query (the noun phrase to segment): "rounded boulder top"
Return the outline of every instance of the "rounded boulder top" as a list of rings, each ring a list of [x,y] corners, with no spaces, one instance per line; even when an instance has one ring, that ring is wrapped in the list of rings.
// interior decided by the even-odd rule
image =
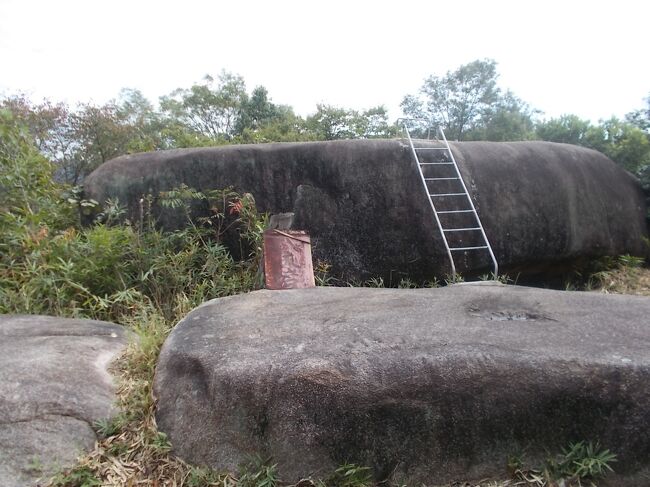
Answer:
[[[274,213],[294,212],[294,228],[307,231],[312,237],[314,258],[332,265],[332,273],[345,279],[364,279],[380,276],[387,280],[403,277],[419,280],[449,274],[449,262],[410,148],[402,139],[237,145],[194,149],[180,149],[122,156],[100,166],[84,181],[86,196],[102,202],[111,197],[126,205],[132,219],[139,219],[141,196],[171,189],[183,184],[201,191],[229,187],[252,194],[260,211]],[[637,180],[601,153],[572,145],[536,141],[528,142],[451,142],[451,149],[503,272],[519,273],[560,266],[577,259],[623,254],[644,255],[643,237],[647,236],[645,196]],[[475,226],[469,214],[446,214],[444,226]],[[466,257],[465,267],[479,273],[491,268],[487,254],[484,258]],[[163,212],[158,214],[163,225],[173,228],[186,224],[183,220]],[[457,208],[456,195],[437,200],[439,210]],[[454,181],[438,180],[435,192],[453,192]],[[472,235],[459,235],[459,246],[472,246]],[[415,141],[421,147],[438,147],[433,141]]]

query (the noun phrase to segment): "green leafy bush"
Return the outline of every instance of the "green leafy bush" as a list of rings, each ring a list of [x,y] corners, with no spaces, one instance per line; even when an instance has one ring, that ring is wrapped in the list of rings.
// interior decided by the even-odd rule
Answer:
[[[52,181],[52,165],[37,153],[23,129],[6,113],[0,111],[0,232],[0,313],[32,313],[101,319],[123,322],[140,307],[152,306],[167,320],[177,319],[176,309],[195,306],[208,299],[246,291],[255,288],[265,217],[257,214],[252,197],[241,196],[230,189],[205,194],[183,187],[163,195],[162,201],[186,214],[188,227],[170,233],[159,230],[147,214],[135,225],[120,219],[123,212],[115,202],[110,202],[104,210],[97,213],[99,222],[85,228],[79,224],[79,215],[98,204],[81,200],[76,190]],[[208,219],[192,219],[188,208],[193,199],[204,199],[210,204],[211,214]],[[227,230],[234,231],[242,258],[236,260],[221,240]]]

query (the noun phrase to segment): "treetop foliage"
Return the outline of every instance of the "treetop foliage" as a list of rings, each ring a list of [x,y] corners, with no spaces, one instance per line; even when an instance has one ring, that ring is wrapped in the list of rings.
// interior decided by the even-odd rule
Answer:
[[[420,90],[420,96],[409,95],[402,101],[402,107],[406,115],[416,118],[431,120],[435,125],[441,125],[445,127],[449,138],[460,140],[467,131],[477,127],[481,120],[499,99],[500,91],[496,85],[497,79],[496,62],[492,60],[476,60],[442,76],[433,75],[426,78]]]
[[[117,98],[102,105],[82,103],[74,107],[46,100],[40,103],[31,102],[25,95],[17,94],[0,99],[0,109],[8,110],[22,124],[27,127],[35,145],[44,156],[56,165],[55,176],[57,180],[79,185],[89,173],[105,161],[123,154],[175,148],[210,146],[235,143],[283,142],[368,137],[389,137],[396,131],[388,121],[387,110],[382,106],[360,111],[319,104],[315,114],[305,119],[295,114],[292,107],[273,103],[265,86],[257,86],[249,94],[243,77],[223,71],[216,79],[209,75],[188,88],[179,88],[159,98],[157,107],[136,89],[122,89]]]
[[[176,89],[153,103],[138,90],[122,89],[116,98],[102,105],[84,103],[74,106],[45,100],[36,104],[21,94],[0,98],[0,108],[9,111],[15,120],[26,127],[34,145],[43,156],[54,164],[55,179],[77,185],[100,164],[119,155],[143,151],[228,144],[396,137],[400,132],[397,124],[390,121],[384,105],[358,110],[318,103],[314,113],[306,117],[298,116],[291,106],[275,104],[265,86],[258,86],[249,91],[242,76],[223,71],[216,78],[208,75],[190,87]],[[475,60],[443,75],[432,75],[424,79],[419,93],[406,95],[400,103],[405,116],[430,120],[433,125],[442,125],[449,140],[543,140],[581,145],[601,151],[628,170],[645,180],[650,170],[650,94],[645,106],[626,115],[624,119],[611,118],[595,124],[570,114],[548,119],[510,91],[499,89],[497,64],[493,59]]]
[[[509,90],[503,91],[497,87],[498,74],[495,60],[486,59],[471,62],[441,76],[430,76],[425,79],[418,94],[405,95],[401,104],[404,114],[409,117],[431,120],[433,125],[440,125],[445,128],[448,140],[488,140],[497,141],[520,140],[541,140],[579,145],[600,151],[629,171],[641,178],[643,184],[650,189],[650,104],[650,95],[646,100],[646,107],[627,114],[624,121],[614,117],[595,124],[570,113],[557,118],[541,119],[541,112],[533,109]]]

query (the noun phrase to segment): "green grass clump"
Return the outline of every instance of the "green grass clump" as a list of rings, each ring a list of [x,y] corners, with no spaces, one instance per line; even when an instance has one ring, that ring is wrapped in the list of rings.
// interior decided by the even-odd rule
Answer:
[[[345,463],[335,470],[333,474],[328,477],[324,482],[321,482],[322,486],[343,487],[368,487],[374,484],[371,469],[368,467],[360,466],[355,464]]]
[[[558,454],[549,455],[541,467],[533,468],[525,468],[523,460],[518,457],[511,457],[508,462],[508,469],[513,476],[513,480],[523,482],[519,485],[535,487],[597,487],[599,481],[605,478],[607,474],[613,472],[612,464],[617,461],[617,456],[606,449],[602,449],[598,443],[581,441],[572,443]]]
[[[567,485],[578,484],[582,481],[594,481],[605,477],[606,474],[613,471],[611,464],[616,461],[616,455],[605,449],[601,449],[599,444],[580,442],[570,444],[559,456],[549,458],[546,463],[545,471],[550,479],[555,480],[564,480]]]
[[[98,479],[90,468],[86,466],[80,466],[74,468],[67,472],[58,474],[52,479],[51,485],[54,487],[94,487],[101,486],[102,482]]]

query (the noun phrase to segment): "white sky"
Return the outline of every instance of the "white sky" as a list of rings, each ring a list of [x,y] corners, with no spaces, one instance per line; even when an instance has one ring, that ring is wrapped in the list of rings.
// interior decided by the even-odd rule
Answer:
[[[382,104],[388,106],[392,118],[399,117],[399,103],[405,94],[416,92],[428,74],[441,75],[475,59],[490,58],[497,60],[501,85],[552,117],[571,112],[594,121],[640,108],[650,92],[649,34],[650,4],[647,0],[589,1],[565,0],[525,1],[476,0],[310,1],[261,0],[257,1],[141,0],[0,0],[0,95],[23,91],[36,99],[47,97],[54,100],[103,102],[116,96],[121,87],[139,88],[152,101],[178,87],[188,87],[208,73],[216,76],[223,69],[243,75],[249,90],[260,83],[267,87],[273,102],[292,105],[302,116],[314,111],[317,102],[359,109]]]

